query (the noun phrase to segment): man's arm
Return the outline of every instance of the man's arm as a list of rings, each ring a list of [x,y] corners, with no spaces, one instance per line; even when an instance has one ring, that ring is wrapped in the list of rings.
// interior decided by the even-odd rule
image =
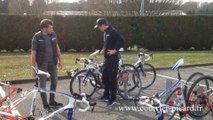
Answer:
[[[32,40],[31,47],[31,64],[32,66],[37,67],[36,58],[36,56],[37,52],[36,54],[37,45],[37,41],[35,35]],[[35,70],[32,70],[32,74],[35,78],[36,75],[34,71]]]
[[[59,68],[63,69],[61,68],[63,68],[63,64],[61,56],[61,51],[59,45],[57,43],[57,52],[58,62]]]
[[[36,51],[32,50],[31,53],[31,62],[32,66],[36,67],[37,66],[36,61]]]

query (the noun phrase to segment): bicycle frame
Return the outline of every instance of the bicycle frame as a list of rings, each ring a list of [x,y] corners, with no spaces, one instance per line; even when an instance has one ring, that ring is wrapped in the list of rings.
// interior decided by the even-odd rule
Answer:
[[[0,112],[0,114],[6,115],[12,117],[17,118],[17,115],[9,114],[7,114],[7,111],[10,112],[14,109],[16,109],[16,106],[22,102],[26,99],[31,95],[33,94],[33,98],[30,112],[30,116],[33,116],[33,110],[35,106],[35,101],[36,103],[35,99],[37,98],[38,92],[47,93],[51,93],[61,95],[69,99],[69,103],[65,106],[53,112],[47,116],[45,117],[40,118],[39,120],[42,119],[40,120],[45,120],[54,116],[57,114],[58,114],[66,110],[71,109],[74,107],[73,105],[75,101],[74,97],[71,95],[65,93],[53,91],[49,90],[41,89],[37,87],[33,87],[35,88],[33,90],[29,92],[25,91],[21,96],[21,97],[16,100],[15,101],[10,103],[11,104],[2,110],[0,110],[5,112]],[[18,118],[20,118],[24,119],[24,117],[23,117],[19,115],[18,114]],[[72,112],[69,112],[69,114],[72,114]],[[84,111],[83,109],[82,111]]]
[[[162,97],[166,94],[170,92],[172,90],[177,86],[182,86],[180,87],[182,92],[183,93],[184,93],[183,86],[187,84],[181,80],[181,76],[178,68],[180,65],[179,65],[180,63],[181,65],[180,60],[176,63],[176,65],[171,69],[179,71],[178,72],[178,81],[177,81],[171,86],[163,91],[159,94],[157,94],[150,98],[150,97],[145,96],[141,96],[139,99],[139,103],[142,105],[145,105],[155,109],[157,114],[158,114],[158,120],[163,120],[164,118],[163,114],[164,112],[162,108],[165,107],[170,107],[175,108],[178,107],[176,108],[183,106],[181,105],[186,106],[185,99],[183,94],[180,95],[178,100],[178,104],[175,104],[175,107],[173,106],[169,106],[165,104],[162,104],[161,101]],[[140,100],[143,100],[143,102],[141,101]],[[181,62],[183,62],[182,60]],[[154,105],[155,104],[157,105]]]
[[[147,57],[149,57],[144,60],[146,61],[150,60],[150,55],[143,53],[139,52],[141,53],[139,53],[137,58],[138,58],[137,62],[133,65],[136,67],[138,67],[139,66],[141,70],[141,71],[146,78],[146,72],[144,70],[144,64],[142,60],[141,60],[143,56]]]
[[[4,117],[5,118],[9,118],[11,120],[16,120],[18,118],[20,120],[25,120],[25,118],[27,118],[20,115],[21,114],[16,114],[12,112],[12,110],[16,110],[18,112],[15,107],[26,99],[31,95],[33,94],[33,97],[30,112],[29,116],[26,117],[30,117],[33,117],[33,111],[35,107],[35,104],[37,96],[39,92],[45,93],[49,93],[61,95],[69,99],[69,103],[65,106],[64,106],[53,112],[44,117],[38,119],[41,120],[45,120],[50,118],[66,110],[69,110],[68,115],[68,120],[72,120],[73,109],[75,100],[75,97],[73,95],[61,92],[51,91],[53,90],[48,90],[40,88],[40,84],[39,79],[40,79],[38,76],[38,84],[37,82],[35,86],[34,84],[34,88],[33,90],[28,92],[29,91],[24,91],[19,98],[12,102],[11,100],[9,105],[4,107],[0,112],[0,115]],[[87,111],[90,107],[89,103],[86,99],[86,95],[82,96],[81,100],[76,100],[76,102],[82,102],[87,104],[87,107],[84,109],[79,109],[79,111],[83,112]],[[12,86],[8,85],[8,87],[14,88]],[[7,84],[2,84],[5,85]],[[4,99],[6,100],[5,97]]]

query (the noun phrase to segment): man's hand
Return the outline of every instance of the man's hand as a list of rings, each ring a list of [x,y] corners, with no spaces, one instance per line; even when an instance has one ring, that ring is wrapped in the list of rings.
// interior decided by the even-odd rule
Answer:
[[[61,69],[63,68],[63,62],[59,62],[58,64],[58,68]]]
[[[114,48],[114,50],[107,50],[107,54],[111,56],[112,55],[116,53],[117,52]]]
[[[35,77],[36,77],[36,74],[34,70],[32,70],[32,76]]]

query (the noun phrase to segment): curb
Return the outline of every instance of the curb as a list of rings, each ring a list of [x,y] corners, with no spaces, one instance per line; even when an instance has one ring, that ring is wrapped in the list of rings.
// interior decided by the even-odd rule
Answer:
[[[203,64],[199,64],[187,65],[186,65],[179,67],[181,68],[186,68],[193,67],[206,66],[213,65],[213,63],[207,63]],[[161,67],[157,68],[154,69],[158,70],[165,70],[173,68],[171,67]]]
[[[7,80],[12,84],[18,84],[31,83],[35,81],[37,79],[23,79],[21,80]],[[181,66],[181,68],[187,68],[191,67],[206,66],[213,65],[213,63],[207,63],[203,64],[197,64],[189,65]],[[154,69],[158,70],[168,70],[172,68],[173,67],[161,67],[157,68]],[[68,76],[58,76],[58,80],[70,79],[70,77]]]

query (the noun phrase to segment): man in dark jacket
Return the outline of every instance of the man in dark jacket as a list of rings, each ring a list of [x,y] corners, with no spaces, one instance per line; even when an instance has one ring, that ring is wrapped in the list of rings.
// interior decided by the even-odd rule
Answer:
[[[98,28],[100,31],[104,32],[104,43],[102,51],[101,51],[104,55],[105,60],[104,61],[103,77],[104,89],[104,94],[101,98],[101,100],[107,101],[107,105],[110,106],[112,106],[115,102],[116,98],[117,86],[117,77],[119,58],[119,49],[123,46],[124,42],[124,40],[123,38],[117,30],[109,24],[107,20],[103,18],[99,18],[98,20],[97,18],[96,24],[94,28]]]
[[[40,25],[41,31],[40,31],[36,33],[35,34],[32,39],[32,47],[31,58],[32,66],[36,67],[39,69],[50,73],[51,77],[51,81],[50,90],[56,91],[57,81],[57,63],[61,69],[63,66],[63,64],[61,58],[61,54],[59,46],[57,42],[57,38],[56,34],[53,30],[53,22],[49,19],[43,19],[40,23]],[[61,106],[62,104],[55,101],[55,96],[54,94],[50,94],[49,101],[49,105],[47,101],[47,97],[46,93],[41,93],[42,103],[43,101],[43,107],[49,111],[50,111],[50,106]],[[41,75],[40,78],[40,87],[44,89],[46,89],[46,80],[47,80],[46,76]],[[35,72],[33,70],[33,76],[35,76]]]

